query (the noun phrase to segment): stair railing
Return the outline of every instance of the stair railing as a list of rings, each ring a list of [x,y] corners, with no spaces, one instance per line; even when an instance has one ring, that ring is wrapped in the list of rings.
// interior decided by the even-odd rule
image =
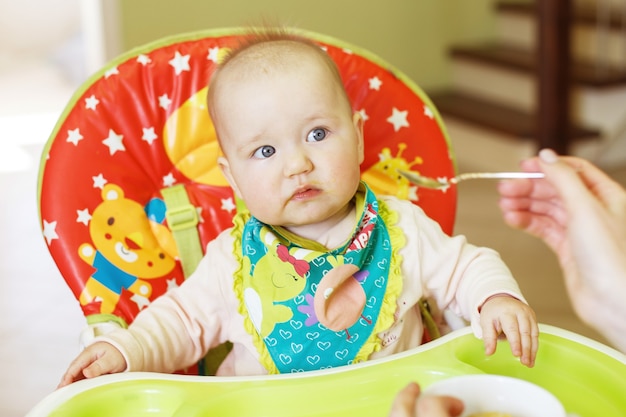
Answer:
[[[537,141],[540,148],[551,148],[562,154],[568,154],[571,121],[570,123],[570,25],[572,10],[571,0],[537,0],[536,4],[538,20],[537,74],[537,104],[536,109]]]

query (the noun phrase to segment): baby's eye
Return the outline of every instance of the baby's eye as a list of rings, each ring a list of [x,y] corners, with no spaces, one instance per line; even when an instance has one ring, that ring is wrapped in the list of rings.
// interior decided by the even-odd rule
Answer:
[[[261,159],[268,158],[272,156],[275,152],[275,148],[271,146],[266,145],[259,148],[254,152],[253,157]]]
[[[321,128],[316,128],[309,133],[307,137],[307,141],[310,142],[317,142],[321,141],[325,139],[327,135],[327,131],[325,129]]]

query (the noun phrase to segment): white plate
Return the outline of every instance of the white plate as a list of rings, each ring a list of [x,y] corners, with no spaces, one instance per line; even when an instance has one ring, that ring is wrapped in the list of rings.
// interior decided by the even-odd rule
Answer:
[[[435,382],[424,389],[424,395],[449,395],[461,399],[465,405],[465,409],[461,417],[469,417],[472,413],[485,412],[497,412],[506,413],[513,417],[566,417],[565,409],[558,399],[546,389],[527,381],[511,377],[487,374],[478,374],[453,377]]]

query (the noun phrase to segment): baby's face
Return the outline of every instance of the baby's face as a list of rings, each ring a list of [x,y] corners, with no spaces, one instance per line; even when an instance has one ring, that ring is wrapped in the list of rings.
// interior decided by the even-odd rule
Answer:
[[[220,165],[235,191],[244,201],[252,214],[264,223],[285,226],[297,234],[299,226],[330,225],[344,217],[350,209],[349,203],[358,187],[363,156],[362,123],[358,113],[354,115],[340,86],[325,62],[310,51],[299,55],[290,65],[261,69],[257,67],[243,71],[224,71],[214,101],[215,124],[225,156]]]

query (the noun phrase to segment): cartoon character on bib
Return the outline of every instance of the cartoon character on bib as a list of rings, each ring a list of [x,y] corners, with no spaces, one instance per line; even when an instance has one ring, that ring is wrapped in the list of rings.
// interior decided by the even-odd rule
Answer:
[[[286,237],[283,230],[263,224],[253,217],[243,221],[240,217],[235,223],[241,227],[241,236],[234,239],[241,239],[243,267],[235,277],[241,300],[240,310],[251,324],[248,329],[255,340],[265,366],[272,372],[294,372],[346,365],[367,358],[379,343],[375,331],[392,321],[393,308],[383,310],[383,304],[393,305],[397,287],[392,298],[388,297],[388,278],[395,259],[388,230],[378,211],[378,201],[363,183],[357,199],[357,210],[361,212],[361,218],[352,238],[341,247],[333,250],[309,249],[311,245],[305,241],[295,242]]]

